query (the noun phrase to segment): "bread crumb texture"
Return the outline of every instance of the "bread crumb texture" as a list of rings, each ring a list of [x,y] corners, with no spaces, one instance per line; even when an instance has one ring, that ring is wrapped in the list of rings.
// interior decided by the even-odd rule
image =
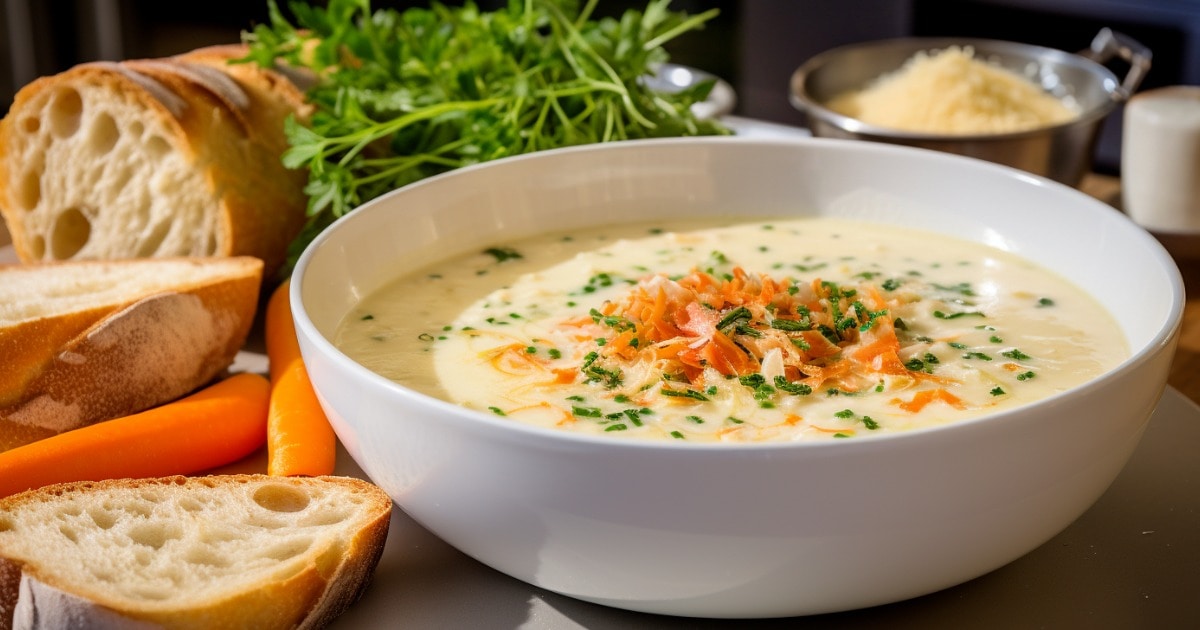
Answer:
[[[75,483],[21,494],[0,502],[0,556],[22,563],[42,581],[119,611],[185,610],[213,606],[251,590],[281,583],[315,566],[327,580],[349,553],[359,532],[390,513],[392,503],[376,486],[351,478],[277,478],[260,474]]]
[[[840,95],[826,105],[831,110],[876,126],[912,132],[959,135],[1008,133],[1068,122],[1078,116],[1078,109],[1072,101],[1058,98],[1021,74],[976,57],[972,48],[956,46],[937,51],[921,52],[908,59],[899,70],[879,77],[863,90]]]
[[[136,101],[152,93],[168,112],[184,107],[161,86],[143,93],[123,86],[120,73],[94,74],[82,80],[38,92],[27,106],[21,107],[6,148],[12,168],[11,212],[18,213],[30,259],[59,260],[78,258],[145,257],[159,255],[213,255],[223,251],[223,233],[216,221],[220,214],[202,165],[194,162],[194,151],[179,139],[183,138],[172,115],[146,115],[161,108]],[[138,75],[138,87],[157,86],[150,79]]]
[[[291,115],[303,124],[309,110],[302,92],[279,74],[252,63],[230,65],[226,62],[247,55],[244,45],[197,50],[176,57],[83,63],[55,75],[42,77],[20,88],[0,125],[0,211],[11,233],[14,248],[22,262],[248,255],[263,259],[266,275],[273,275],[285,261],[287,246],[306,223],[306,170],[286,168],[280,158],[288,146],[283,122]]]
[[[245,273],[246,261],[235,258],[178,258],[147,261],[95,261],[86,265],[19,265],[5,268],[0,286],[0,327],[70,313],[124,306],[144,297],[162,292],[179,292],[194,287],[226,280],[232,276]]]

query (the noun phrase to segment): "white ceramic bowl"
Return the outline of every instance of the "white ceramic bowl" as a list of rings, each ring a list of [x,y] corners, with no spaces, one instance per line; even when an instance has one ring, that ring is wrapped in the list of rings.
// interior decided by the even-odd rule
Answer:
[[[507,574],[567,596],[634,610],[690,616],[765,617],[831,612],[902,600],[961,583],[1013,561],[1061,531],[1098,499],[1129,458],[1164,388],[1181,318],[1183,291],[1177,268],[1156,241],[1119,212],[1065,186],[982,161],[907,147],[828,139],[758,140],[733,137],[629,142],[552,151],[467,168],[401,189],[365,205],[333,225],[304,253],[295,271],[291,295],[304,361],[338,435],[357,462],[413,518],[462,551]],[[1051,268],[1094,294],[1114,315],[1127,336],[1133,355],[1113,370],[1075,389],[1028,407],[937,428],[868,439],[796,444],[708,445],[614,441],[524,426],[415,393],[359,366],[330,343],[331,332],[357,300],[412,266],[534,233],[596,224],[683,215],[751,216],[811,214],[847,216],[928,229],[1011,250]]]

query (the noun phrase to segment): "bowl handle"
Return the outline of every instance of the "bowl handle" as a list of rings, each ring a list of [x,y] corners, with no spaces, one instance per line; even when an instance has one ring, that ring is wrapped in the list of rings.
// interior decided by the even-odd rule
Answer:
[[[1150,68],[1152,57],[1150,49],[1128,36],[1105,27],[1100,30],[1093,40],[1089,48],[1078,53],[1102,65],[1117,56],[1128,63],[1130,67],[1121,84],[1113,93],[1113,98],[1118,101],[1125,101],[1134,93]]]

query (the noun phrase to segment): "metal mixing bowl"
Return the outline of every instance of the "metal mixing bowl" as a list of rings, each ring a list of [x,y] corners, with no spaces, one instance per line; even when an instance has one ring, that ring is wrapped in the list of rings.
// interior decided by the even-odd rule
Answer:
[[[1095,37],[1090,48],[1077,54],[1027,44],[994,40],[962,38],[904,38],[873,41],[835,48],[815,56],[798,68],[792,77],[790,94],[793,105],[806,114],[813,135],[868,140],[921,147],[979,158],[1018,168],[1076,187],[1092,166],[1092,154],[1099,127],[1108,114],[1135,91],[1150,66],[1151,51],[1129,38],[1105,28]],[[1010,133],[970,135],[950,135],[903,131],[875,126],[828,109],[825,104],[840,94],[862,89],[882,75],[896,71],[917,52],[946,49],[951,46],[973,47],[975,56],[1021,74],[1058,97],[1075,101],[1081,114],[1067,123]],[[1121,80],[1103,64],[1118,57],[1129,63],[1128,74]]]

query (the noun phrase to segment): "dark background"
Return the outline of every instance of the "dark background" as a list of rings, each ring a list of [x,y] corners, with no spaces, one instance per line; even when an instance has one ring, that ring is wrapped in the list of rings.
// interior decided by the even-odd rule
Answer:
[[[834,46],[858,41],[910,35],[981,37],[1010,40],[1072,51],[1086,49],[1101,27],[1109,27],[1135,38],[1154,52],[1153,66],[1141,89],[1173,84],[1200,84],[1200,0],[674,0],[673,9],[697,13],[716,6],[721,15],[702,32],[687,35],[671,43],[672,60],[711,71],[732,83],[738,95],[737,115],[801,125],[803,118],[787,101],[789,75],[809,57]],[[16,90],[38,76],[55,73],[83,61],[164,56],[204,45],[238,41],[242,31],[267,18],[267,0],[0,0],[0,113],[6,112]],[[1096,158],[1097,170],[1113,172],[1119,163],[1120,109],[1115,111],[1102,131]],[[600,15],[617,15],[627,8],[644,8],[646,0],[600,0]],[[424,0],[374,0],[374,7],[427,6]],[[485,9],[504,0],[476,0]],[[1116,64],[1110,68],[1121,77],[1127,69]]]

